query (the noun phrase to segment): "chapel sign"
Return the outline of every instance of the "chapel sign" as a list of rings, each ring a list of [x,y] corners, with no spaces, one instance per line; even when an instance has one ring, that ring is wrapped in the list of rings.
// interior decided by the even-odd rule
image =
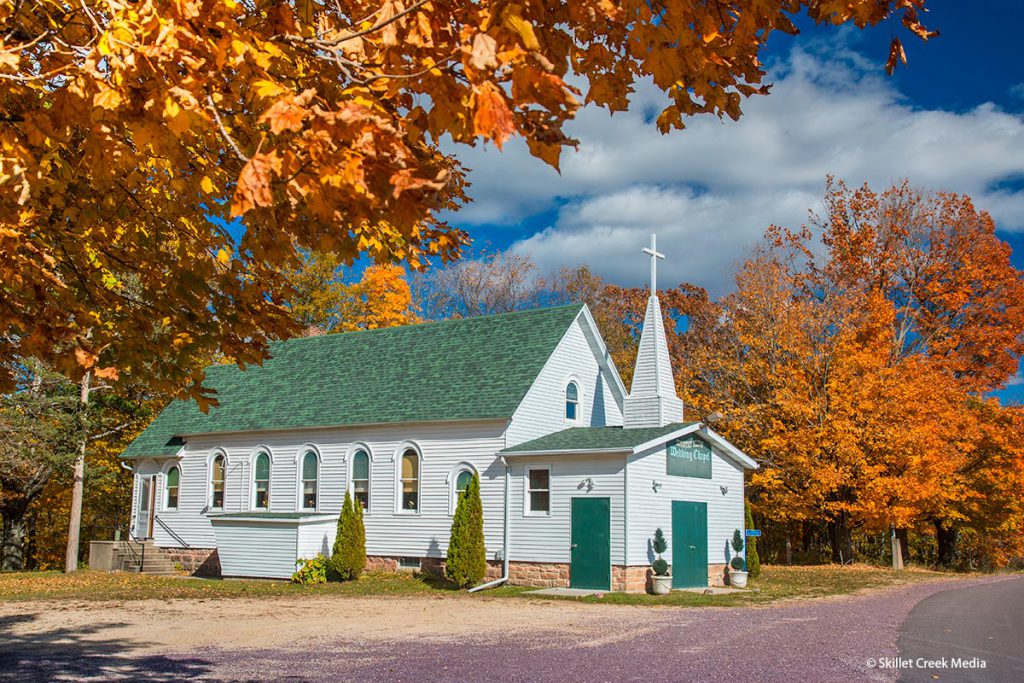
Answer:
[[[712,475],[712,452],[710,448],[704,441],[697,437],[687,437],[670,441],[667,446],[667,475],[693,477],[710,479]]]

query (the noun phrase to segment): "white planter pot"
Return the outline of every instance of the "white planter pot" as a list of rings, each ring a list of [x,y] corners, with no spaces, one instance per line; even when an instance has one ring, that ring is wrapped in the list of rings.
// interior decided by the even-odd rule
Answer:
[[[744,588],[747,586],[748,572],[746,571],[735,570],[730,568],[729,573],[730,581],[730,585],[736,588]]]
[[[652,592],[656,595],[668,595],[671,591],[671,576],[667,575],[654,575],[652,578]]]

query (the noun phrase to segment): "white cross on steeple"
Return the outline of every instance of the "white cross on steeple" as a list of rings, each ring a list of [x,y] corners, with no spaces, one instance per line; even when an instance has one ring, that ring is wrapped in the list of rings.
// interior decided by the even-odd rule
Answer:
[[[650,255],[651,259],[651,271],[650,276],[651,280],[650,285],[651,295],[655,297],[657,292],[656,277],[656,267],[657,259],[665,259],[665,255],[656,251],[656,234],[651,234],[651,244],[650,248],[642,248],[643,253]]]

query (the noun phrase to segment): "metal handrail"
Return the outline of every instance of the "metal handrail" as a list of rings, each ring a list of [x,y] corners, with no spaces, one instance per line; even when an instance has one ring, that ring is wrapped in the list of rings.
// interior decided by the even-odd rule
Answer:
[[[145,544],[144,540],[138,539],[130,530],[128,533],[128,541],[125,545],[133,562],[137,559],[138,561],[138,572],[142,574],[144,565]],[[139,544],[140,548],[138,553],[132,545],[133,542]]]
[[[159,526],[170,535],[173,539],[179,543],[181,547],[190,548],[191,546],[167,525],[158,515],[154,515],[154,519]]]

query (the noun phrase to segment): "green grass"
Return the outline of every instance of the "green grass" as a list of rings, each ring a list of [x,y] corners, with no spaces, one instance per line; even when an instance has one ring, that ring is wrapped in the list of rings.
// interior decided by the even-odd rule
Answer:
[[[764,565],[759,579],[749,581],[748,591],[718,595],[708,595],[686,591],[674,591],[666,596],[626,593],[606,593],[601,597],[591,596],[576,598],[552,597],[561,600],[568,599],[581,602],[626,605],[701,607],[715,606],[728,607],[765,604],[785,599],[807,599],[849,594],[864,590],[914,584],[931,580],[955,578],[954,574],[918,569],[910,569],[900,572],[862,565],[842,567],[830,566],[780,566]]]
[[[83,601],[164,599],[223,599],[251,597],[382,596],[430,595],[435,597],[466,596],[444,580],[426,575],[381,572],[364,574],[358,581],[304,587],[284,581],[230,580],[166,577],[120,572],[100,572],[83,570],[69,575],[58,572],[24,572],[0,574],[0,601],[54,600]],[[765,566],[761,578],[750,582],[751,591],[717,596],[677,591],[665,597],[641,594],[605,593],[603,597],[565,598],[561,597],[547,598],[592,603],[664,606],[731,606],[763,604],[783,599],[815,598],[847,594],[868,589],[911,584],[956,576],[939,572],[913,569],[898,573],[876,567],[856,566],[839,568],[832,566],[799,567]],[[503,586],[480,593],[476,597],[504,598],[541,597],[529,594],[534,589],[517,586]]]
[[[0,601],[33,600],[80,600],[85,601],[190,598],[217,598],[340,595],[358,596],[377,595],[403,595],[452,592],[440,580],[401,573],[366,573],[358,581],[302,586],[284,581],[258,580],[229,580],[155,576],[128,572],[103,572],[82,570],[69,575],[58,572],[21,572],[0,574]]]

